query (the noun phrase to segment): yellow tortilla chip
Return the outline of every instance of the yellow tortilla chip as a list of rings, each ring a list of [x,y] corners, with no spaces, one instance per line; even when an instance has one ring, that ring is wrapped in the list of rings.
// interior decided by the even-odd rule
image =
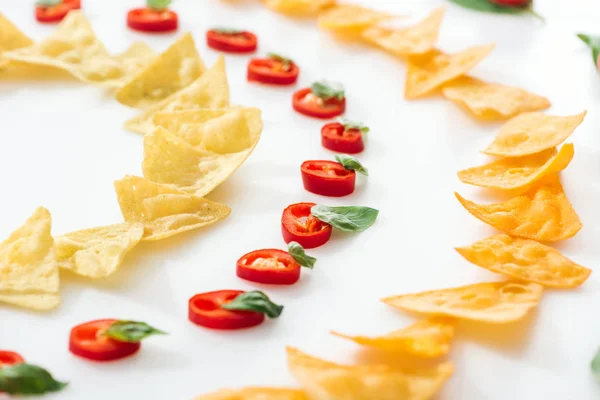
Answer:
[[[237,109],[239,107],[230,107],[228,108],[198,108],[180,111],[174,111],[158,112],[153,115],[153,122],[154,126],[160,126],[172,133],[177,133],[185,126],[202,124],[214,118],[220,117]]]
[[[565,194],[557,176],[552,176],[542,181],[540,185],[519,196],[513,198],[505,202],[487,205],[479,205],[465,199],[455,192],[456,197],[466,210],[481,221],[490,225],[495,228],[513,236],[536,240],[553,242],[567,239],[573,237],[582,227],[581,222]]]
[[[459,254],[472,263],[488,270],[521,280],[538,283],[547,287],[558,288],[573,288],[581,285],[592,274],[590,270],[575,263],[554,249],[532,240],[514,238],[504,234],[500,234],[479,241],[467,247],[456,248]]]
[[[549,108],[551,104],[547,98],[531,93],[523,89],[499,84],[486,82],[472,77],[465,76],[454,80],[443,86],[442,91],[443,95],[448,99],[453,101],[469,111],[477,117],[483,120],[503,120],[511,118],[525,112],[530,112],[543,110]]]
[[[142,222],[144,226],[144,233],[143,240],[150,241],[162,239],[191,230],[211,225],[226,218],[231,212],[229,207],[155,183],[141,177],[127,176],[115,183],[115,188],[122,213],[126,222]]]
[[[362,33],[362,38],[371,43],[376,45],[392,54],[401,56],[425,54],[433,49],[438,39],[440,26],[445,12],[445,7],[440,7],[431,12],[429,16],[419,23],[411,27],[404,29],[392,29],[381,27],[373,27],[369,28]]]
[[[571,116],[552,116],[539,112],[523,113],[504,124],[494,141],[488,148],[483,151],[484,154],[506,157],[515,157],[538,153],[544,150],[555,147],[559,145],[566,140],[583,121],[587,111],[585,111],[579,114]]]
[[[145,109],[150,107],[189,85],[204,73],[205,66],[197,51],[191,34],[187,33],[181,37],[144,69],[123,86],[116,94],[117,101],[125,105]]]
[[[195,400],[310,400],[303,391],[294,389],[260,387],[248,387],[237,390],[232,390],[226,389],[210,394],[203,395],[196,398]]]
[[[393,307],[406,311],[430,315],[440,315],[488,323],[499,324],[511,323],[523,318],[532,309],[538,305],[543,291],[543,286],[535,283],[527,283],[516,281],[481,283],[461,287],[395,296],[382,299],[383,302]]]
[[[0,292],[0,302],[2,302],[16,306],[36,311],[46,311],[57,307],[60,303],[60,295],[57,293],[20,293]]]
[[[395,331],[383,336],[372,337],[366,336],[351,336],[335,332],[330,332],[335,335],[353,341],[358,344],[386,351],[402,352],[421,357],[437,357],[445,355],[449,352],[452,339],[454,335],[454,327],[450,319],[432,318],[419,321],[405,328]]]
[[[294,16],[313,16],[337,4],[337,0],[263,0],[266,7],[267,7],[277,12]]]
[[[428,369],[409,371],[395,369],[386,365],[367,365],[351,366],[339,365],[310,356],[296,349],[287,347],[288,365],[291,372],[305,390],[311,400],[426,400],[438,393],[445,382],[452,375],[453,369],[452,364],[441,364],[435,367]]]
[[[364,7],[352,5],[338,5],[327,10],[319,14],[318,23],[319,27],[337,32],[343,34],[359,34],[365,29],[380,22],[391,19],[396,18],[396,16],[388,13],[378,11]]]
[[[224,57],[220,56],[214,66],[203,74],[198,79],[188,86],[149,108],[141,114],[125,123],[125,128],[134,132],[144,134],[151,132],[154,127],[152,120],[154,113],[200,108],[225,108],[229,106],[229,88],[226,74]]]
[[[56,248],[59,267],[70,270],[80,275],[95,278],[105,277],[115,273],[128,252],[139,243],[144,234],[144,224],[140,223],[125,223],[76,231],[56,238]]]
[[[121,66],[123,71],[124,79],[129,79],[135,75],[139,71],[147,66],[156,56],[155,51],[143,42],[135,42],[124,52],[113,57]]]
[[[410,57],[408,64],[408,68],[405,85],[405,99],[415,99],[426,95],[443,85],[443,84],[467,73],[491,53],[495,45],[491,44],[490,45],[476,46],[455,54],[446,54],[438,50],[434,50],[422,56]]]
[[[8,61],[2,58],[2,53],[13,50],[29,46],[33,44],[33,41],[22,32],[14,25],[0,12],[0,68],[2,68]]]
[[[554,148],[546,150],[536,154],[526,156],[511,158],[505,158],[497,160],[482,166],[467,169],[458,172],[458,177],[463,183],[500,190],[521,190],[526,189],[537,183],[544,177],[560,172],[568,166],[574,155],[574,148],[572,144],[565,144],[557,154]]]

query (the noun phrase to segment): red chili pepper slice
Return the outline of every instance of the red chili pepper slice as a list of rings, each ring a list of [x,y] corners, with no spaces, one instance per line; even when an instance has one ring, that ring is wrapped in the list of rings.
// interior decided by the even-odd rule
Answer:
[[[127,25],[132,29],[145,32],[170,32],[178,29],[178,15],[174,12],[170,10],[157,10],[149,8],[137,8],[128,12],[127,17]]]
[[[264,249],[254,251],[244,255],[237,262],[236,272],[238,277],[254,282],[266,284],[273,284],[290,285],[295,283],[300,279],[301,267],[293,258],[290,254],[284,251],[275,249]]]
[[[355,189],[356,175],[355,171],[345,169],[339,162],[320,160],[321,161],[312,160],[304,162],[301,166],[301,171],[304,187],[307,191],[324,196],[337,197],[345,196],[353,193]]]
[[[282,234],[285,242],[288,243],[294,241],[298,243],[306,249],[315,248],[324,244],[330,239],[332,231],[331,225],[323,222],[318,219],[311,214],[311,208],[317,204],[311,203],[297,203],[289,206],[283,211],[281,222],[282,226]]]
[[[246,328],[261,324],[265,320],[265,315],[261,313],[252,311],[238,311],[228,310],[221,308],[222,305],[230,302],[244,292],[233,290],[222,290],[220,291],[209,292],[195,295],[189,301],[189,311],[188,318],[193,323],[207,328],[223,330],[230,330]]]
[[[137,352],[141,348],[141,343],[123,342],[118,341],[102,335],[117,320],[111,319],[98,320],[87,322],[72,328],[69,341],[69,349],[71,353],[81,357],[96,361],[111,361],[124,358]]]
[[[216,50],[233,53],[248,53],[256,51],[258,39],[253,33],[247,31],[243,31],[232,33],[223,33],[213,29],[208,31],[206,35],[207,39],[207,45]]]
[[[61,3],[53,6],[43,7],[45,6],[36,6],[35,11],[35,16],[37,21],[44,23],[52,23],[61,21],[71,10],[80,9],[81,7],[81,0],[63,0]]]
[[[286,64],[281,61],[268,58],[266,59],[252,59],[248,65],[247,77],[248,81],[254,81],[268,84],[283,85],[289,85],[294,83],[297,81],[299,73],[299,68],[293,63]]]
[[[24,360],[22,356],[15,352],[3,350],[0,350],[0,368],[17,364],[24,363]]]
[[[352,129],[346,130],[342,124],[338,123],[329,123],[322,127],[321,133],[322,145],[326,148],[333,151],[341,153],[352,154],[361,153],[364,149],[364,145],[362,132],[358,129]]]
[[[302,114],[312,117],[323,119],[328,119],[333,118],[342,114],[345,112],[346,104],[346,99],[331,98],[327,100],[323,100],[315,95],[309,87],[298,91],[294,94],[292,103],[294,110]]]

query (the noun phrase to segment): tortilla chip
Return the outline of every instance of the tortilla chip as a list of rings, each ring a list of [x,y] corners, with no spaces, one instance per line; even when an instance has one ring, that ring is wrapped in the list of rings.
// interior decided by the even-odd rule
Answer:
[[[428,17],[419,23],[411,27],[404,29],[392,29],[380,27],[372,27],[364,31],[362,34],[363,39],[395,55],[401,56],[425,54],[433,49],[438,39],[440,27],[445,11],[443,6],[432,11]]]
[[[455,54],[446,54],[438,50],[433,50],[422,56],[417,56],[409,58],[405,87],[405,99],[415,99],[427,95],[444,84],[458,77],[466,74],[491,53],[495,45],[491,44],[490,45],[476,46]]]
[[[205,66],[197,51],[191,34],[187,33],[175,42],[149,65],[126,84],[116,93],[116,97],[119,102],[128,106],[146,109],[156,104],[180,90],[188,86],[204,73]]]
[[[154,114],[160,112],[174,111],[197,108],[224,108],[229,106],[229,88],[226,74],[224,57],[220,56],[214,66],[203,74],[194,82],[187,87],[177,92],[148,109],[141,114],[125,123],[125,128],[134,132],[145,134],[151,132],[154,128],[152,120]]]
[[[162,239],[195,229],[211,225],[226,218],[231,212],[229,207],[155,183],[141,177],[127,176],[115,183],[115,188],[122,213],[126,222],[142,222],[144,226],[144,233],[143,240],[150,241]]]
[[[523,194],[501,203],[486,205],[479,205],[465,199],[455,192],[456,197],[466,210],[477,218],[495,228],[513,236],[536,240],[553,242],[567,239],[572,237],[582,228],[582,224],[564,192],[557,176],[552,176],[542,181],[539,186],[534,188]]]
[[[22,293],[0,292],[0,301],[5,303],[35,311],[46,311],[57,307],[60,303],[60,295],[57,293],[37,293],[35,292],[26,294]]]
[[[33,41],[28,37],[14,25],[0,12],[0,70],[9,61],[2,58],[2,53],[9,51],[14,50],[32,45]]]
[[[505,158],[497,160],[482,166],[467,169],[458,172],[458,177],[463,183],[500,190],[524,190],[529,188],[545,177],[558,173],[567,167],[571,161],[574,155],[574,148],[572,144],[565,144],[557,154],[554,148],[546,150],[540,153],[526,156],[511,158]]]
[[[294,389],[260,387],[248,387],[237,390],[232,390],[226,389],[210,394],[199,396],[194,400],[310,400],[303,391]]]
[[[523,89],[494,83],[490,83],[470,77],[464,76],[448,83],[442,87],[442,94],[448,99],[453,101],[460,105],[482,120],[506,120],[525,112],[530,112],[543,110],[549,108],[551,104],[547,98],[531,93]]]
[[[263,0],[266,7],[267,7],[277,12],[293,16],[299,16],[303,17],[316,15],[323,11],[336,5],[338,0]]]
[[[135,75],[139,71],[144,68],[154,60],[156,56],[155,51],[143,42],[135,42],[124,52],[113,57],[122,67],[124,74],[124,79],[129,79]]]
[[[584,120],[587,110],[577,115],[563,117],[561,116],[552,116],[539,112],[525,113],[513,118],[503,125],[500,131],[491,145],[482,152],[485,154],[506,157],[515,157],[538,153],[547,149],[555,147],[564,142]]]
[[[371,347],[386,351],[400,352],[422,357],[439,357],[445,355],[449,352],[452,339],[454,335],[454,327],[450,319],[432,318],[419,321],[405,328],[395,331],[383,336],[372,337],[366,336],[351,336],[335,332],[330,333],[340,337],[351,340],[360,345]]]
[[[311,400],[369,400],[373,399],[382,400],[424,400],[429,399],[439,392],[444,383],[453,374],[453,368],[451,364],[442,364],[429,369],[409,371],[394,369],[386,365],[345,366],[336,364],[307,355],[296,349],[287,347],[288,365],[291,372],[305,390]]]
[[[56,248],[59,267],[70,270],[80,275],[95,278],[105,277],[115,273],[128,252],[139,243],[144,234],[144,224],[140,223],[129,223],[125,223],[76,231],[56,238]]]
[[[455,249],[468,261],[493,272],[503,274],[513,278],[525,281],[538,283],[546,287],[559,288],[573,288],[581,285],[592,274],[590,270],[573,262],[554,249],[532,240],[514,238],[504,234],[500,234],[479,241],[469,246]]]
[[[349,35],[359,34],[365,29],[380,22],[396,18],[396,16],[388,13],[378,11],[364,7],[352,5],[338,5],[327,10],[319,14],[318,23],[319,27],[339,33]]]
[[[176,111],[158,112],[153,115],[153,122],[154,126],[160,126],[172,133],[178,133],[184,126],[202,124],[210,120],[224,115],[237,109],[239,107],[230,107],[228,108],[198,108],[180,111]]]
[[[382,299],[384,303],[396,308],[411,312],[430,315],[440,315],[494,324],[503,324],[515,322],[525,317],[527,313],[538,305],[543,291],[543,286],[535,283],[525,283],[517,281],[480,283],[454,288],[422,292],[420,293],[395,296]]]

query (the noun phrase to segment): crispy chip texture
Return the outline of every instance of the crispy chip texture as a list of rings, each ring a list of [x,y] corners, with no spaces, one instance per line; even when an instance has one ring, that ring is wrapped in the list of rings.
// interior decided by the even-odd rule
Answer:
[[[237,109],[234,107],[230,107],[228,108],[200,108],[187,110],[159,112],[153,115],[153,122],[154,126],[160,126],[173,133],[176,133],[182,130],[182,128],[188,125],[195,125],[202,124],[212,119],[220,117]]]
[[[491,53],[495,45],[491,44],[490,45],[476,46],[455,54],[446,54],[438,50],[433,50],[421,56],[411,57],[408,63],[408,68],[405,85],[405,99],[415,99],[426,95],[443,85],[443,84],[467,73]]]
[[[336,5],[337,0],[263,0],[265,5],[269,8],[275,11],[293,16],[299,16],[303,17],[316,15],[322,11]]]
[[[195,400],[310,400],[303,391],[294,389],[259,387],[248,387],[237,390],[232,390],[226,389],[210,394],[203,395],[196,398]]]
[[[121,66],[124,74],[124,78],[128,79],[133,76],[139,71],[147,66],[156,56],[156,54],[153,49],[143,42],[135,42],[124,52],[113,57]]]
[[[559,145],[567,139],[582,122],[587,112],[585,111],[579,114],[571,116],[552,116],[539,112],[523,113],[504,124],[494,141],[483,153],[490,155],[506,157],[515,157],[538,153],[542,151]]]
[[[530,187],[545,177],[560,172],[568,166],[574,155],[574,148],[572,144],[565,144],[557,154],[554,148],[546,150],[536,154],[526,156],[511,158],[505,158],[497,160],[482,166],[467,169],[458,172],[458,177],[463,183],[500,190],[523,190]]]
[[[397,16],[387,13],[378,11],[364,7],[352,5],[340,5],[331,8],[319,14],[318,21],[319,27],[345,34],[361,33],[365,29],[372,25],[379,23],[379,22],[395,18]]]
[[[452,339],[454,335],[454,327],[450,319],[438,318],[432,318],[419,321],[403,329],[398,330],[386,335],[374,337],[364,336],[353,336],[332,332],[334,335],[351,340],[358,344],[383,350],[407,353],[413,355],[423,357],[437,357],[445,355],[449,352]]]
[[[122,214],[127,222],[142,222],[144,226],[144,233],[143,240],[150,241],[162,239],[181,233],[213,224],[226,218],[231,212],[229,207],[155,183],[141,177],[127,176],[114,184]]]
[[[590,275],[592,271],[573,262],[554,249],[532,240],[514,238],[504,234],[500,234],[479,241],[469,246],[456,249],[463,257],[472,263],[494,272],[506,275],[513,278],[525,281],[538,283],[545,286],[555,288],[574,288],[585,282]]]
[[[204,64],[197,51],[191,34],[187,33],[175,42],[149,65],[130,80],[116,93],[116,97],[119,102],[128,106],[146,109],[154,105],[189,85],[202,75],[205,70]]]
[[[404,29],[391,29],[380,27],[373,27],[369,28],[362,33],[362,37],[368,42],[372,43],[393,54],[401,56],[425,54],[433,49],[438,39],[440,26],[445,12],[445,7],[440,7],[431,12],[429,16],[419,23],[411,27]]]
[[[296,349],[287,347],[288,368],[304,389],[311,400],[424,400],[432,398],[441,388],[447,379],[452,375],[453,369],[452,364],[441,364],[431,369],[409,371],[394,369],[386,365],[373,365],[349,366],[339,365],[310,356]]]
[[[433,315],[440,315],[488,323],[501,324],[514,322],[524,317],[530,310],[538,305],[543,291],[543,286],[535,283],[527,283],[516,281],[481,283],[461,287],[395,296],[382,299],[384,303],[396,308],[411,312]]]
[[[467,200],[455,193],[458,200],[472,215],[495,228],[513,236],[536,240],[553,242],[567,239],[574,236],[582,227],[581,221],[569,202],[557,176],[552,176],[545,179],[537,186],[523,194],[501,203],[486,205],[479,205]]]
[[[0,292],[0,301],[5,303],[24,308],[36,311],[45,311],[50,310],[56,307],[60,304],[60,295],[57,293],[20,293]]]
[[[95,278],[105,277],[115,273],[128,252],[139,243],[144,234],[144,223],[125,223],[76,231],[56,238],[56,248],[59,267],[71,270],[80,275]]]
[[[523,89],[499,84],[486,82],[472,77],[465,76],[454,80],[443,86],[442,92],[445,97],[455,102],[468,110],[477,117],[483,120],[506,120],[525,112],[530,112],[543,110],[549,108],[551,104],[547,98],[531,93]]]
[[[224,57],[220,56],[214,66],[203,74],[195,81],[185,88],[175,93],[149,108],[141,114],[125,123],[125,128],[138,133],[145,134],[153,131],[154,126],[152,120],[154,114],[160,112],[164,112],[198,108],[224,108],[229,106],[229,88],[226,74]]]
[[[33,41],[22,32],[13,24],[0,12],[0,68],[2,68],[8,61],[2,58],[2,53],[9,51],[14,50],[32,45]]]

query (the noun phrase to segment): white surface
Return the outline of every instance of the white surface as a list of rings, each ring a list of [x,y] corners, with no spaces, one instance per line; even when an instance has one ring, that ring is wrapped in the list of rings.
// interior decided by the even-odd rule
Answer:
[[[478,123],[452,103],[439,98],[409,102],[403,100],[404,63],[373,49],[337,42],[310,22],[297,22],[275,14],[253,2],[228,3],[204,0],[177,0],[176,8],[183,20],[179,34],[191,30],[208,65],[214,62],[218,54],[206,48],[203,38],[206,29],[218,25],[249,28],[260,36],[260,54],[271,50],[292,56],[303,68],[298,88],[323,77],[343,82],[347,89],[349,118],[367,122],[372,128],[367,149],[361,158],[372,174],[352,196],[335,201],[304,192],[299,175],[299,164],[306,159],[332,158],[333,154],[320,147],[319,128],[323,123],[294,114],[289,103],[294,88],[266,87],[245,83],[246,56],[226,56],[233,103],[261,107],[266,125],[260,145],[245,166],[208,197],[232,206],[232,216],[214,227],[161,242],[141,245],[133,252],[119,273],[102,282],[66,277],[62,281],[63,305],[52,313],[40,315],[0,306],[0,347],[19,351],[30,361],[47,367],[59,378],[70,381],[68,390],[47,398],[68,400],[143,399],[187,399],[218,388],[251,385],[295,385],[287,371],[284,346],[293,345],[318,356],[342,362],[382,360],[383,354],[362,352],[356,345],[328,335],[330,328],[347,333],[382,334],[410,323],[410,317],[377,301],[382,296],[461,285],[500,278],[465,262],[452,247],[469,244],[495,232],[463,210],[452,194],[456,190],[470,199],[487,200],[482,191],[461,185],[455,171],[485,161],[477,152],[491,141],[499,125]],[[2,182],[0,237],[4,238],[40,204],[52,210],[54,234],[121,221],[112,182],[126,174],[141,174],[142,137],[122,130],[123,121],[135,114],[98,88],[70,81],[58,82],[0,83],[0,171]],[[551,113],[572,114],[588,108],[589,116],[573,136],[577,156],[562,176],[565,187],[585,226],[575,238],[559,245],[560,250],[581,264],[595,269],[600,258],[598,222],[600,198],[600,136],[595,128],[599,123],[600,80],[590,61],[589,51],[573,36],[575,31],[594,32],[600,16],[600,7],[592,0],[571,2],[547,0],[537,8],[549,20],[545,26],[528,17],[507,17],[473,13],[449,4],[439,45],[450,52],[474,45],[495,42],[496,49],[473,73],[482,78],[521,86],[552,99]],[[509,327],[460,326],[451,356],[457,370],[439,399],[486,400],[529,399],[560,400],[598,399],[600,389],[589,373],[589,362],[600,343],[600,278],[598,270],[579,291],[547,291],[537,312],[521,324]],[[280,213],[285,206],[298,201],[367,205],[381,209],[380,219],[370,230],[358,235],[335,235],[330,244],[310,252],[320,259],[314,272],[304,271],[301,281],[293,287],[258,287],[287,307],[280,319],[250,330],[227,333],[205,330],[187,322],[187,299],[195,293],[226,288],[254,289],[258,286],[235,278],[235,260],[252,249],[284,246],[280,232]],[[110,317],[144,320],[172,334],[147,340],[137,357],[110,364],[96,364],[73,357],[66,348],[70,327],[88,320]],[[124,50],[133,40],[144,40],[157,50],[164,49],[177,35],[153,36],[127,31],[123,22],[126,11],[142,2],[133,0],[85,1],[84,8],[99,36],[113,52]],[[0,0],[0,10],[31,36],[41,39],[53,29],[34,22],[28,2]],[[375,6],[420,18],[443,1],[369,1]]]

